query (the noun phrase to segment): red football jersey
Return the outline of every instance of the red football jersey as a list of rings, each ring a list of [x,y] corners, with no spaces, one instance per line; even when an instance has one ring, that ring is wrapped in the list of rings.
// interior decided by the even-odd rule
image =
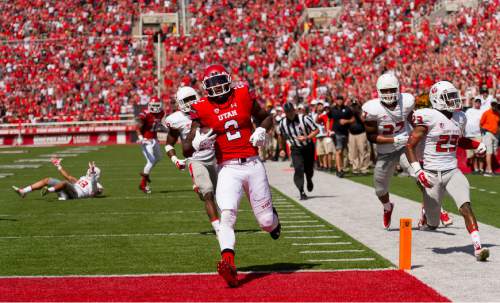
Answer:
[[[227,101],[221,105],[210,101],[205,97],[201,98],[197,103],[192,105],[192,119],[198,119],[202,127],[208,127],[213,129],[216,136],[215,150],[217,159],[219,163],[228,160],[240,158],[246,158],[258,155],[258,150],[249,141],[253,130],[253,126],[251,120],[251,116],[253,105],[253,100],[246,85],[236,85]]]
[[[157,137],[157,133],[158,129],[161,124],[161,120],[165,115],[164,110],[159,113],[152,113],[147,110],[144,110],[138,117],[143,123],[143,124],[140,130],[141,133],[145,139],[156,139]]]

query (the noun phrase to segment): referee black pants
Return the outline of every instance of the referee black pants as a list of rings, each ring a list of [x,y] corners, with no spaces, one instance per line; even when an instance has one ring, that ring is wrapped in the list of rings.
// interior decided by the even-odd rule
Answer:
[[[304,191],[304,174],[309,182],[311,181],[313,176],[314,170],[314,143],[310,143],[303,147],[291,147],[291,153],[292,163],[295,171],[294,176],[294,183],[301,193]]]

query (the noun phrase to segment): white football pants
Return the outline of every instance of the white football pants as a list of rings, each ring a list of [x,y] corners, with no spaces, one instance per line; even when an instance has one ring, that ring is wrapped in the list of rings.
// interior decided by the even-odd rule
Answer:
[[[156,164],[158,162],[161,160],[162,156],[161,148],[159,143],[157,139],[151,139],[144,142],[141,147],[142,148],[142,152],[147,161],[145,166],[143,170],[143,173],[149,175],[152,169]]]
[[[235,242],[235,238],[234,227],[236,222],[237,212],[243,191],[245,191],[249,200],[259,226],[265,231],[270,232],[276,228],[279,223],[278,217],[273,212],[272,198],[265,168],[260,159],[256,158],[245,163],[225,164],[220,164],[217,183],[216,198],[218,206],[221,211],[219,237],[218,237],[221,250],[229,249],[234,250]]]

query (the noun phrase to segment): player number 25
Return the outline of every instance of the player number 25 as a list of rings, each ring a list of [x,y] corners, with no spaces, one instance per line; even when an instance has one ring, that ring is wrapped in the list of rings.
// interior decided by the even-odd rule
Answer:
[[[228,141],[236,140],[237,139],[241,138],[241,134],[238,129],[240,129],[236,120],[228,120],[230,121],[226,121],[224,125],[224,129],[226,130],[226,134]]]

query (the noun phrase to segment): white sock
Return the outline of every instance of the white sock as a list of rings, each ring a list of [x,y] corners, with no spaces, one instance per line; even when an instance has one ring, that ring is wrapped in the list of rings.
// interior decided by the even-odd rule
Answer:
[[[53,187],[49,187],[48,190],[50,192],[55,192],[55,188]]]
[[[217,219],[213,221],[212,220],[211,224],[216,234],[217,237],[219,232],[220,226],[220,221]]]
[[[20,190],[24,193],[28,193],[32,191],[32,187],[30,186],[28,186]]]
[[[392,206],[390,202],[386,203],[383,203],[384,210],[386,211],[390,211],[392,208]]]
[[[480,236],[478,230],[474,230],[474,231],[470,233],[470,234],[473,244],[475,250],[481,249],[481,245]]]

